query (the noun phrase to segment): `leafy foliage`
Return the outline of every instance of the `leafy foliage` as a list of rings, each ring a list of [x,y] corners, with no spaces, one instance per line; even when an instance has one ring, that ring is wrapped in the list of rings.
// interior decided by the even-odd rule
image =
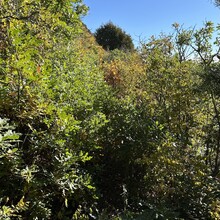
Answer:
[[[127,34],[119,27],[115,26],[112,22],[106,23],[108,24],[103,25],[97,29],[94,35],[98,44],[102,46],[105,50],[110,50],[119,49],[131,51],[134,49],[134,45],[133,45],[131,37]]]
[[[8,123],[8,119],[4,119],[0,118],[0,171],[1,169],[0,176],[1,181],[0,192],[0,217],[3,219],[10,219],[14,217],[21,218],[20,213],[26,211],[29,207],[29,203],[24,200],[23,191],[25,187],[24,179],[25,179],[24,172],[29,168],[25,168],[23,163],[22,152],[20,151],[20,147],[19,134],[14,131],[15,127]]]
[[[81,53],[78,42],[82,39],[76,37],[80,32],[81,23],[79,19],[78,11],[82,1],[77,1],[73,4],[75,12],[72,8],[72,3],[68,1],[48,4],[44,2],[21,1],[16,4],[14,3],[1,2],[2,18],[5,39],[7,43],[5,46],[6,56],[1,57],[1,70],[2,96],[0,113],[17,123],[17,129],[21,134],[22,143],[19,149],[21,153],[23,167],[18,169],[23,180],[10,189],[10,194],[14,194],[28,205],[28,209],[22,210],[18,213],[23,218],[53,218],[60,219],[84,216],[84,220],[92,211],[91,206],[96,198],[89,174],[81,165],[92,158],[88,153],[97,149],[97,143],[93,138],[98,130],[105,122],[105,117],[99,110],[99,104],[94,103],[98,98],[97,91],[102,88],[105,93],[105,87],[101,72],[93,65],[94,61],[90,54]],[[13,204],[20,201],[6,194]]]
[[[1,1],[0,60],[0,181],[0,218],[5,219],[180,219],[219,219],[220,214],[219,201],[220,134],[219,111],[220,106],[219,93],[219,64],[218,60],[219,44],[218,36],[214,42],[212,38],[215,30],[219,33],[219,26],[215,28],[212,22],[206,22],[201,29],[185,29],[177,24],[173,25],[175,34],[167,36],[151,37],[148,42],[142,42],[139,51],[134,51],[130,38],[119,28],[110,23],[110,27],[115,33],[114,37],[121,36],[118,46],[106,51],[96,44],[95,39],[81,22],[79,17],[87,11],[82,1],[40,1]]]

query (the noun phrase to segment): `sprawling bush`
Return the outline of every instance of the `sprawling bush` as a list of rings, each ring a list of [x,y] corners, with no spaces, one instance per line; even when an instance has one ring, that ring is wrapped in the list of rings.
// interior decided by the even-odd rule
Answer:
[[[220,219],[219,183],[220,151],[220,133],[219,64],[217,60],[220,44],[217,37],[213,47],[212,37],[215,29],[211,22],[206,22],[203,28],[196,30],[184,29],[177,24],[173,25],[176,33],[172,36],[153,37],[141,45],[138,52],[134,51],[130,38],[119,28],[110,23],[108,31],[113,30],[113,37],[120,37],[116,47],[104,46],[107,51],[102,49],[80,21],[80,16],[85,12],[86,8],[81,1],[0,1],[0,7],[0,130],[0,219],[163,219]],[[107,37],[112,35],[107,32]]]

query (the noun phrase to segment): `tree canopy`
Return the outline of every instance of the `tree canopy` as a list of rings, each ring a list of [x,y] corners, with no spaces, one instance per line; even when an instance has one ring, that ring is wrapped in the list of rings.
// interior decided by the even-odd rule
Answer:
[[[115,25],[111,22],[110,22],[103,25],[97,29],[94,35],[98,44],[102,46],[105,50],[110,50],[119,49],[128,50],[130,51],[134,49],[134,46],[131,38],[130,35],[126,34],[121,28]]]
[[[215,0],[215,4],[219,7],[220,5],[220,1],[219,0]]]

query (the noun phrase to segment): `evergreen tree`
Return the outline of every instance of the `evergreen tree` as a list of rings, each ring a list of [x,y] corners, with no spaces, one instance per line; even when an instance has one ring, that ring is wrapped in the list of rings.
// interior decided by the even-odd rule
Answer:
[[[106,24],[97,29],[95,33],[95,37],[99,45],[100,44],[105,50],[109,50],[120,49],[132,51],[134,48],[134,46],[130,35],[126,34],[120,27],[118,27],[111,22],[110,22]]]

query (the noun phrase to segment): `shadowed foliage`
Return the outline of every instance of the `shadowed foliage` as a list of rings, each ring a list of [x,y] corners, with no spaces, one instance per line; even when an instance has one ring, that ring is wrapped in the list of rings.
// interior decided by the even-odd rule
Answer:
[[[133,45],[131,37],[127,34],[119,27],[118,27],[111,22],[110,22],[106,24],[97,29],[95,33],[95,37],[98,43],[99,44],[106,50],[110,50],[119,49],[128,50],[130,51],[134,49],[134,45]]]

